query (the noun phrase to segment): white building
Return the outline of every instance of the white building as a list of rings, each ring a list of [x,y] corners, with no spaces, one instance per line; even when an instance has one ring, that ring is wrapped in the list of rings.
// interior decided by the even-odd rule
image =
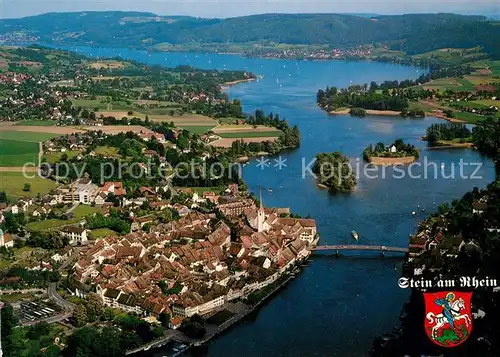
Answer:
[[[87,229],[85,229],[80,227],[72,226],[66,226],[68,227],[64,227],[61,231],[61,235],[64,237],[68,238],[70,244],[84,244],[88,241],[87,234]]]
[[[189,317],[196,314],[203,315],[215,309],[224,305],[225,301],[225,296],[223,295],[219,297],[205,303],[195,306],[189,307],[185,307],[181,305],[173,305],[172,309],[173,315],[185,317]]]
[[[59,203],[75,203],[90,204],[94,202],[96,197],[99,192],[99,188],[97,185],[93,184],[90,178],[81,178],[68,186],[63,188],[58,189],[54,197]]]

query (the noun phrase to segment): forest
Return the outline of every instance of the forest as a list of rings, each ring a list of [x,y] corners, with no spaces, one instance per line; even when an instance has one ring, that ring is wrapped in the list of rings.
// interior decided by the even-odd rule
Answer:
[[[92,44],[96,46],[114,47],[118,42],[121,47],[147,47],[163,43],[167,43],[175,45],[196,43],[214,45],[253,43],[327,44],[334,48],[350,48],[365,44],[386,43],[390,49],[404,51],[408,54],[422,53],[445,47],[460,48],[484,47],[487,53],[494,57],[500,56],[500,51],[497,45],[500,40],[500,27],[480,16],[469,16],[450,14],[411,14],[386,16],[380,15],[373,18],[344,14],[268,14],[220,19],[212,19],[172,16],[159,16],[151,13],[129,12],[91,12],[89,13],[69,13],[47,14],[19,19],[6,19],[0,21],[0,31],[7,36],[23,31],[39,38],[40,42],[49,43]],[[71,33],[81,33],[76,39]],[[165,21],[157,21],[158,17]]]

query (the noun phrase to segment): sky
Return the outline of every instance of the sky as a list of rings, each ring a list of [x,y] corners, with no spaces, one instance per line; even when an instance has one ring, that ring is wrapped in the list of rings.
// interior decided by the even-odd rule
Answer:
[[[325,0],[321,1],[313,0],[202,0],[13,0],[0,0],[0,18],[15,18],[51,12],[90,11],[121,10],[129,10],[151,12],[161,15],[187,15],[201,17],[217,17],[221,18],[266,13],[355,13],[388,14],[442,12],[449,12],[465,14],[500,15],[500,0],[478,0],[474,1],[440,0],[339,0]]]

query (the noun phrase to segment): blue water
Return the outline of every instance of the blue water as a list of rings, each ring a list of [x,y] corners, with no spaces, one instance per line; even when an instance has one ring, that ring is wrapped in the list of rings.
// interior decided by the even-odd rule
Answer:
[[[329,116],[315,105],[315,96],[318,89],[328,86],[346,87],[351,83],[414,78],[423,73],[415,68],[384,63],[335,61],[315,62],[284,60],[251,59],[230,55],[184,53],[152,54],[134,50],[79,48],[79,52],[94,56],[111,57],[119,56],[148,63],[172,66],[186,63],[199,68],[243,69],[265,76],[260,81],[232,86],[228,91],[229,97],[241,99],[247,112],[260,108],[277,113],[299,127],[302,135],[301,148],[282,154],[287,166],[280,170],[273,166],[276,162],[271,159],[271,165],[263,170],[253,162],[244,169],[244,179],[254,193],[260,185],[273,191],[264,191],[264,205],[269,206],[285,206],[304,216],[310,215],[317,220],[322,243],[347,243],[352,229],[358,231],[362,242],[398,246],[407,246],[408,235],[414,232],[416,225],[441,203],[459,198],[475,186],[484,187],[494,179],[494,165],[472,150],[428,150],[420,139],[429,125],[440,120],[434,118],[408,119],[388,117],[371,117]],[[301,356],[365,356],[374,337],[389,331],[397,324],[401,309],[408,297],[408,292],[397,288],[400,260],[388,258],[382,259],[369,255],[357,255],[338,258],[323,254],[314,257],[303,273],[247,321],[238,325],[196,354],[204,356]],[[303,160],[307,163],[319,152],[340,150],[355,163],[368,143],[383,141],[387,144],[400,137],[422,149],[419,163],[434,162],[440,172],[442,162],[447,175],[454,165],[458,177],[460,160],[481,165],[476,178],[433,179],[435,168],[429,166],[427,178],[392,178],[392,169],[386,169],[386,178],[371,179],[362,175],[355,191],[350,194],[332,195],[316,186],[314,178],[302,175]],[[464,166],[464,176],[470,177],[476,166]],[[413,172],[414,177],[425,170],[416,167]]]

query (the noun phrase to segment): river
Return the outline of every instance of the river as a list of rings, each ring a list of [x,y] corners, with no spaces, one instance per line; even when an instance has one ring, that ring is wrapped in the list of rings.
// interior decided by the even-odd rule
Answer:
[[[265,188],[263,199],[265,206],[290,207],[293,212],[316,218],[322,243],[347,243],[352,229],[358,231],[362,242],[404,247],[417,224],[444,202],[459,198],[475,186],[482,188],[494,179],[494,165],[472,150],[428,150],[420,139],[429,125],[440,120],[435,118],[407,119],[396,117],[373,117],[329,116],[315,105],[316,90],[330,86],[345,87],[352,83],[415,78],[423,72],[415,68],[386,63],[333,61],[304,61],[253,59],[232,55],[181,53],[153,53],[124,49],[81,48],[75,50],[92,56],[113,57],[119,56],[148,63],[171,66],[186,64],[202,68],[243,69],[265,76],[261,80],[231,87],[228,92],[231,98],[242,99],[246,113],[259,108],[278,113],[292,124],[298,124],[301,134],[301,148],[282,154],[285,167],[274,167],[277,161],[270,160],[270,166],[263,169],[254,162],[244,168],[244,178],[250,189],[256,193],[260,184]],[[339,258],[326,254],[317,254],[302,273],[254,315],[193,354],[201,356],[253,356],[366,356],[375,336],[388,332],[397,324],[401,309],[408,297],[408,292],[397,287],[401,260],[356,254]],[[481,165],[476,178],[470,176],[476,167],[465,165],[464,174],[469,178],[434,178],[434,170],[430,165],[427,178],[393,178],[391,169],[387,169],[385,178],[361,177],[356,191],[350,194],[332,195],[318,188],[310,175],[302,176],[303,159],[307,165],[318,152],[341,151],[355,162],[366,145],[382,141],[388,144],[400,137],[422,149],[419,163],[434,162],[448,174],[454,164],[457,176],[460,160]],[[415,177],[425,169],[416,167],[412,173]]]

